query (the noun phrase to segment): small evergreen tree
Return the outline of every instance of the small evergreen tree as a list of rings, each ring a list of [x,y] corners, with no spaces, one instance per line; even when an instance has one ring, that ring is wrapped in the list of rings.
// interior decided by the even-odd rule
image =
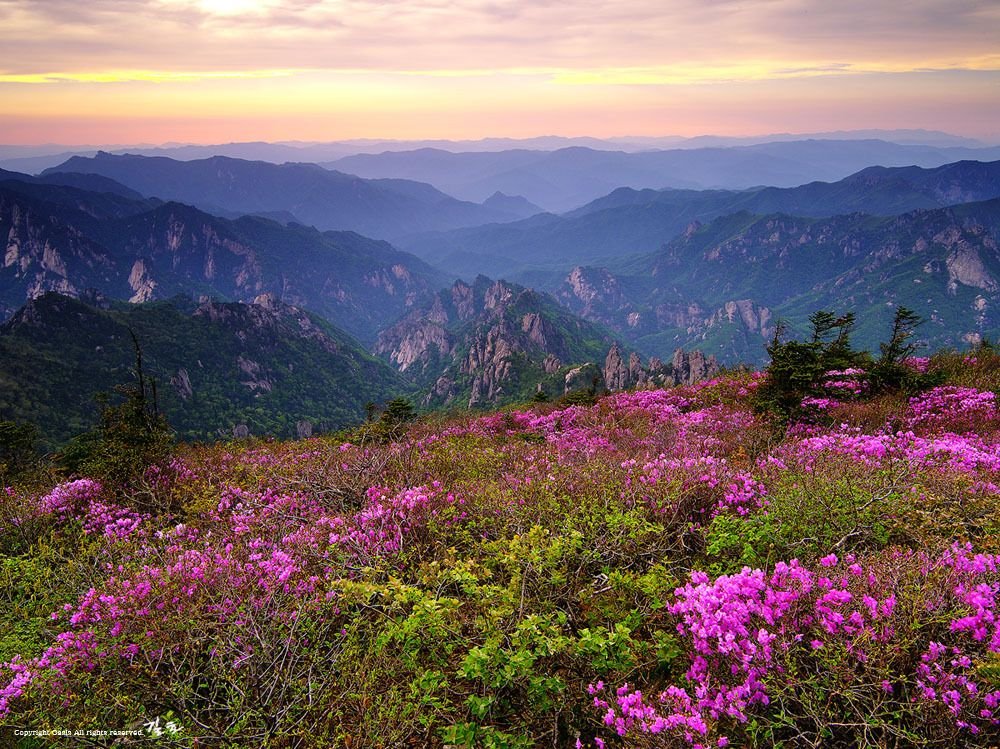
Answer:
[[[62,463],[73,472],[81,472],[101,480],[104,484],[113,488],[123,488],[142,475],[149,466],[162,462],[169,456],[173,440],[172,430],[159,409],[155,380],[148,377],[144,371],[141,347],[135,334],[130,330],[136,358],[133,370],[135,382],[115,386],[114,391],[123,398],[120,403],[112,403],[107,396],[101,398],[100,424],[94,432],[81,436],[63,452]]]
[[[12,421],[0,421],[0,487],[7,485],[26,473],[38,463],[37,447],[38,431],[34,425],[20,423]]]
[[[415,418],[415,410],[412,404],[408,399],[402,397],[398,397],[389,401],[386,405],[381,417],[382,421],[391,425],[399,425],[411,421]]]
[[[921,387],[920,376],[906,364],[906,360],[916,352],[918,344],[912,340],[916,328],[925,321],[912,310],[904,306],[899,306],[896,310],[891,330],[890,341],[880,344],[880,356],[872,368],[873,387],[876,391],[895,390],[915,390]]]
[[[771,360],[766,370],[769,378],[758,394],[758,407],[774,412],[786,420],[800,413],[803,398],[817,393],[826,372],[864,366],[867,362],[866,354],[854,351],[849,340],[855,323],[853,312],[838,317],[828,311],[819,311],[810,316],[811,333],[805,341],[783,340],[788,328],[782,323],[778,323],[771,344],[766,348]]]

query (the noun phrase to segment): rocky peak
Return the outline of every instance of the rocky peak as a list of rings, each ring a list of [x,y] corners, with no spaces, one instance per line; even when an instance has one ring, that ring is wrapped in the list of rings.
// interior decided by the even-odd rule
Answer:
[[[472,319],[476,313],[475,297],[473,287],[462,281],[458,281],[451,287],[451,299],[459,319],[465,321]]]
[[[714,377],[719,371],[719,366],[714,356],[706,356],[700,351],[686,352],[678,348],[674,354],[672,361],[672,373],[675,384],[682,385],[692,385]]]
[[[496,312],[502,312],[505,307],[509,304],[514,297],[516,292],[509,284],[501,280],[493,283],[486,291],[483,298],[483,305],[484,309]]]
[[[601,348],[609,342],[605,333],[561,308],[551,297],[506,281],[496,281],[480,276],[472,285],[459,281],[424,307],[414,311],[379,335],[374,351],[428,390],[425,403],[448,403],[468,394],[470,406],[492,404],[527,396],[520,391],[523,383],[531,383],[533,388],[544,381],[543,389],[560,390],[562,386],[560,371],[566,366],[599,360]]]
[[[630,382],[629,371],[624,362],[621,349],[617,341],[610,349],[604,363],[603,374],[605,385],[609,390],[616,391],[625,389],[630,386]]]
[[[530,312],[523,316],[521,322],[521,329],[531,344],[541,349],[548,349],[550,345],[549,340],[556,337],[551,325],[547,322],[543,316],[535,312]]]
[[[635,387],[654,386],[664,387],[695,384],[715,376],[719,370],[719,366],[714,356],[706,356],[698,350],[688,352],[678,348],[675,352],[670,365],[665,366],[661,360],[655,357],[651,358],[647,366],[643,366],[640,356],[635,352],[630,353],[626,359],[620,347],[616,342],[609,351],[604,363],[603,376],[605,385],[609,391],[618,391]]]
[[[775,331],[771,311],[765,307],[760,307],[750,299],[726,302],[716,313],[709,322],[709,326],[725,321],[731,323],[738,322],[747,332],[758,335],[766,339],[771,338]]]

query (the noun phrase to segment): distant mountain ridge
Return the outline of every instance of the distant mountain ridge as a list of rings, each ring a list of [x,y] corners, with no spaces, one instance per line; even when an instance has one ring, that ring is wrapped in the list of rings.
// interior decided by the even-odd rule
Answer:
[[[42,172],[43,179],[54,172],[95,174],[112,179],[146,196],[182,202],[221,216],[235,218],[241,215],[282,212],[294,217],[300,222],[324,230],[351,230],[373,238],[388,239],[410,233],[514,220],[525,215],[454,199],[427,184],[397,179],[370,180],[304,163],[276,164],[218,156],[190,161],[179,161],[167,158],[101,153],[91,158],[75,156],[58,166]]]
[[[475,140],[403,140],[357,139],[327,142],[276,141],[237,142],[212,144],[112,145],[40,145],[26,146],[0,145],[0,167],[35,174],[64,162],[74,155],[89,157],[102,150],[117,154],[130,153],[147,156],[162,156],[182,160],[200,159],[218,155],[241,159],[269,161],[273,163],[297,162],[318,163],[361,153],[371,154],[386,151],[411,151],[423,148],[431,148],[455,152],[475,152],[513,150],[553,151],[562,148],[577,146],[601,150],[635,151],[745,146],[787,141],[820,140],[879,140],[900,145],[916,145],[940,148],[986,148],[991,144],[973,138],[923,129],[868,129],[804,133],[776,133],[751,136],[640,136],[590,137],[545,136],[524,138],[487,137]]]
[[[457,197],[478,202],[497,190],[518,195],[557,214],[578,208],[618,188],[732,189],[741,190],[762,186],[791,187],[818,180],[836,181],[873,164],[889,167],[916,165],[929,168],[962,160],[1000,160],[1000,147],[975,148],[903,145],[877,140],[783,140],[754,144],[636,151],[610,150],[571,146],[552,151],[517,149],[494,152],[455,152],[432,148],[352,155],[322,165],[369,178],[397,177],[428,182]]]
[[[504,225],[479,227],[414,236],[399,243],[404,249],[467,278],[483,272],[529,282],[528,269],[547,270],[547,275],[530,278],[531,283],[551,290],[572,266],[593,264],[614,267],[635,255],[649,254],[679,234],[692,222],[707,222],[742,210],[755,214],[781,213],[808,216],[830,216],[860,211],[881,215],[895,215],[922,208],[935,208],[965,202],[988,200],[1000,196],[1000,162],[962,161],[931,169],[870,167],[834,183],[816,182],[790,188],[768,187],[741,191],[647,190],[639,191],[623,188],[564,216],[543,215]]]

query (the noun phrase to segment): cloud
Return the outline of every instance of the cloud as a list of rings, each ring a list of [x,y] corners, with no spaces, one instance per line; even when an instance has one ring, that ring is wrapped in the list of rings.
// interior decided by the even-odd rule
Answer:
[[[625,4],[591,0],[544,1],[518,0],[426,0],[387,3],[381,0],[151,0],[0,0],[0,42],[5,50],[0,71],[9,76],[95,75],[117,71],[147,71],[221,74],[257,70],[317,70],[432,71],[539,69],[571,80],[571,71],[609,71],[604,81],[691,79],[687,71],[698,68],[722,81],[742,74],[779,76],[881,69],[960,68],[996,64],[996,41],[1000,36],[1000,5],[993,0],[914,0],[905,6],[890,0],[634,0]]]
[[[5,106],[0,138],[77,140],[86,132],[93,141],[279,139],[291,138],[526,135],[548,132],[587,134],[806,131],[839,128],[920,126],[993,134],[1000,119],[1000,2],[989,0],[709,0],[154,0],[0,0],[0,84]]]

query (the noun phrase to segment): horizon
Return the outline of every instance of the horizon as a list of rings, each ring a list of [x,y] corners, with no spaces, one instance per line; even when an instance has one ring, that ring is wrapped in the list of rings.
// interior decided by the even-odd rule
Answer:
[[[685,136],[674,134],[615,135],[599,136],[591,134],[567,135],[551,132],[520,136],[487,135],[467,138],[430,137],[422,138],[367,137],[321,140],[267,139],[180,141],[96,142],[84,143],[62,142],[24,142],[0,141],[0,149],[33,151],[32,155],[54,155],[61,152],[102,151],[116,154],[129,149],[156,150],[264,145],[306,149],[323,146],[344,145],[355,146],[412,145],[417,148],[436,148],[433,144],[452,145],[496,145],[496,149],[521,148],[540,151],[576,147],[591,147],[586,145],[517,146],[521,144],[542,141],[585,141],[622,147],[644,145],[643,150],[689,150],[684,146],[700,141],[721,141],[696,146],[700,148],[726,148],[777,142],[828,141],[880,141],[902,145],[933,145],[940,148],[959,147],[1000,147],[1000,132],[994,137],[977,137],[942,130],[914,127],[910,128],[862,128],[820,132],[766,132],[735,134],[708,132]],[[0,159],[11,157],[0,150]],[[512,146],[500,145],[507,140]]]
[[[7,113],[0,125],[0,143],[19,145],[50,143],[140,144],[376,140],[475,140],[484,138],[583,137],[694,137],[710,133],[723,137],[877,129],[928,129],[989,141],[1000,141],[1000,53],[1000,5],[982,0],[919,3],[900,12],[895,3],[852,0],[833,5],[815,0],[780,0],[768,4],[643,0],[625,8],[578,0],[563,4],[466,1],[445,6],[426,0],[386,5],[368,0],[327,1],[153,0],[127,4],[105,1],[79,8],[64,0],[0,2],[0,36],[8,57],[0,63],[0,87]]]

